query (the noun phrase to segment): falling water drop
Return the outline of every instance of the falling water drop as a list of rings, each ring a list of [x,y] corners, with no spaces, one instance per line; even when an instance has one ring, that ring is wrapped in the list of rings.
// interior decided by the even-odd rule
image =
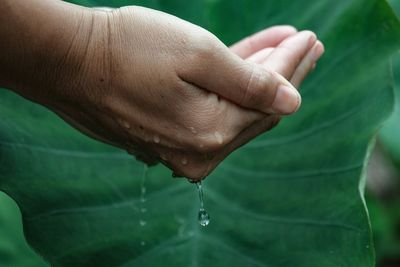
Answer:
[[[207,226],[210,222],[210,217],[206,210],[204,208],[203,192],[201,182],[202,181],[196,183],[196,184],[198,191],[200,204],[200,208],[198,214],[198,221],[201,226]]]
[[[200,209],[198,215],[198,220],[200,225],[202,226],[206,226],[208,225],[210,221],[210,217],[208,213],[204,209]]]

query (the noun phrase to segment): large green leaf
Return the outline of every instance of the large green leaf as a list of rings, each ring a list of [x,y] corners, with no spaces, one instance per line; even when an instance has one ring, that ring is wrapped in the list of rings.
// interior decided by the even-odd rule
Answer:
[[[7,91],[0,92],[0,188],[16,200],[23,214],[25,233],[31,245],[55,266],[296,266],[303,267],[374,266],[374,255],[368,218],[362,194],[363,182],[361,178],[369,143],[380,125],[392,110],[393,95],[387,59],[400,46],[400,25],[385,1],[371,0],[338,1],[202,0],[186,1],[182,0],[114,1],[80,1],[87,5],[103,5],[141,4],[164,10],[204,26],[228,43],[269,25],[287,23],[316,31],[326,46],[326,54],[302,89],[303,107],[297,115],[284,120],[278,128],[260,137],[231,155],[205,182],[206,206],[213,219],[207,228],[200,227],[196,221],[198,205],[194,186],[183,180],[170,179],[170,172],[161,166],[149,169],[146,174],[146,202],[140,202],[142,177],[145,167],[123,152],[89,139],[71,128],[46,109],[26,101]]]

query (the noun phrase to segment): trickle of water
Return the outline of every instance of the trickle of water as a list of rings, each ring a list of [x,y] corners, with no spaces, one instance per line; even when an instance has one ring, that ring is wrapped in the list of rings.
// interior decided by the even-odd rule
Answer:
[[[196,183],[196,184],[198,191],[200,204],[200,208],[198,214],[198,221],[201,226],[207,226],[210,222],[210,217],[206,210],[204,208],[203,192],[202,188],[201,181],[200,181]]]
[[[147,209],[145,208],[146,196],[146,191],[147,191],[145,186],[147,170],[148,170],[148,166],[145,164],[144,163],[143,168],[141,180],[140,195],[140,202],[139,209],[141,213],[141,215],[139,215],[140,220],[139,221],[140,226],[144,227],[147,223],[143,217],[145,214],[143,213],[147,212]]]
[[[141,243],[141,246],[145,246],[146,244],[146,242],[145,241],[141,241],[140,245]]]
[[[216,139],[216,141],[219,143],[217,144],[222,144],[223,142],[223,137],[221,133],[217,132],[215,132],[214,135]]]
[[[154,144],[155,143],[160,143],[160,137],[156,135],[153,137]]]

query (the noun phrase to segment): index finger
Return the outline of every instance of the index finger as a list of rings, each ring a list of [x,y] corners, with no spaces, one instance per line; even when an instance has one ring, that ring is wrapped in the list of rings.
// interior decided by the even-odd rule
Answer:
[[[230,48],[232,52],[233,52],[242,58],[246,58],[260,50],[267,47],[275,47],[280,44],[283,40],[297,32],[297,31],[294,27],[286,25],[281,26],[276,26],[265,29],[234,44]]]

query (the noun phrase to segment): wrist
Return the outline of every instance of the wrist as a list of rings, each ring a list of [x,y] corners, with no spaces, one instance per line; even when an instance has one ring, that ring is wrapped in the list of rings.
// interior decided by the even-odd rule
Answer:
[[[1,86],[5,86],[30,99],[44,104],[62,96],[64,88],[60,88],[60,84],[67,82],[71,83],[77,80],[71,78],[81,70],[82,62],[86,56],[95,25],[94,10],[55,0],[39,0],[21,1],[9,0],[16,1],[6,6],[8,29],[0,26],[0,34],[3,40],[8,40],[4,45],[0,45],[3,52],[0,51],[0,80]]]

